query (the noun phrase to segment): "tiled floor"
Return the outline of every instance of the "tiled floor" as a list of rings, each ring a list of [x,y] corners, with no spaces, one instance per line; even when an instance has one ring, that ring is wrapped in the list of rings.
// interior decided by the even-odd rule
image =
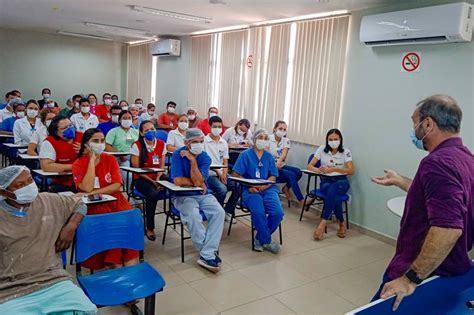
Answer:
[[[251,251],[250,242],[250,230],[248,226],[240,222],[234,225],[230,236],[223,235],[220,250],[223,265],[220,273],[216,275],[206,271],[196,264],[197,254],[190,240],[186,242],[186,262],[181,264],[179,236],[174,232],[168,233],[166,244],[161,246],[164,216],[157,215],[157,242],[146,241],[145,259],[155,267],[165,278],[167,285],[162,293],[157,294],[156,305],[156,314],[317,314],[340,314],[365,304],[369,301],[379,286],[382,274],[394,251],[394,247],[350,229],[345,239],[336,238],[336,224],[331,225],[324,240],[316,243],[312,238],[313,229],[319,220],[315,213],[307,212],[302,222],[298,222],[299,210],[294,206],[287,210],[283,225],[283,246],[280,254],[274,255],[267,252],[260,253]],[[125,307],[101,308],[98,314],[130,314]]]

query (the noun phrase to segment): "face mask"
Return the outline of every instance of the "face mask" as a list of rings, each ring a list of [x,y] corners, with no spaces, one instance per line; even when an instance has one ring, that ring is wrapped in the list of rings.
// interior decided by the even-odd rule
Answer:
[[[37,110],[29,109],[28,108],[27,113],[28,118],[33,118],[37,117],[38,113],[38,111]]]
[[[47,93],[46,93],[42,95],[44,99],[49,98],[51,95]]]
[[[150,116],[154,116],[155,112],[153,109],[153,111],[149,110],[151,111],[148,111],[148,113]]]
[[[16,114],[17,118],[24,118],[25,116],[25,112],[17,112]]]
[[[118,123],[119,121],[119,115],[112,115],[111,120],[113,123]]]
[[[222,128],[219,128],[215,127],[217,128],[212,128],[211,131],[212,135],[216,136],[220,135],[221,131],[222,133]]]
[[[167,109],[168,113],[175,113],[176,109],[173,107],[168,107]]]
[[[179,122],[178,124],[178,128],[182,130],[187,130],[188,128],[189,127],[187,122]]]
[[[76,108],[79,108],[80,106],[79,102],[75,102],[74,105]]]
[[[95,106],[96,104],[96,102],[94,101],[92,102],[90,102],[91,107],[92,106]]]
[[[131,127],[133,123],[132,120],[122,120],[121,122],[121,126],[124,128],[129,128]]]
[[[334,140],[332,141],[328,141],[328,145],[332,148],[335,149],[339,147],[340,143],[340,141],[338,140]]]
[[[214,112],[212,112],[209,114],[209,118],[210,117],[218,116],[218,114]]]
[[[119,104],[118,103],[118,99],[112,99],[112,101],[111,101],[113,105]]]
[[[56,107],[55,106],[54,101],[53,103],[49,103],[46,105],[50,108]]]
[[[70,127],[66,129],[63,133],[63,138],[67,140],[70,140],[75,138],[75,133],[76,131],[74,127]]]
[[[100,155],[105,149],[105,143],[94,143],[92,142],[88,144],[90,148],[95,154]]]
[[[29,204],[34,201],[38,194],[38,189],[35,183],[33,181],[32,183],[28,185],[16,190],[13,192],[15,195],[16,199],[11,199],[17,202],[19,204]],[[25,214],[26,216],[26,212],[24,212]]]
[[[45,123],[46,127],[49,127],[51,123],[52,120],[46,120]]]
[[[137,102],[136,105],[140,105],[140,106],[144,103],[140,102]]]
[[[257,139],[256,142],[256,146],[259,150],[263,150],[269,146],[269,141],[261,139]]]
[[[192,154],[197,156],[198,155],[202,153],[204,149],[204,147],[203,143],[192,143],[191,146],[190,151]]]
[[[192,121],[195,120],[196,116],[194,115],[188,115],[188,119]]]
[[[129,106],[123,106],[122,109],[122,111],[128,111],[129,110]]]
[[[156,133],[155,130],[151,130],[147,131],[144,135],[144,138],[149,141],[153,141],[156,137]]]
[[[90,111],[90,107],[88,106],[86,107],[81,107],[81,112],[84,113],[89,113]]]
[[[105,105],[112,105],[112,100],[110,99],[105,99],[104,102]]]
[[[277,130],[276,129],[275,134],[278,138],[282,138],[286,136],[286,132],[281,130]]]
[[[424,122],[422,121],[414,127],[411,131],[410,136],[412,142],[415,146],[417,148],[421,150],[426,150],[423,141],[426,137],[431,131],[432,129],[425,134],[422,138],[423,139],[418,139],[416,135],[416,129]]]
[[[245,135],[246,132],[243,131],[239,128],[237,128],[237,133],[242,136]]]

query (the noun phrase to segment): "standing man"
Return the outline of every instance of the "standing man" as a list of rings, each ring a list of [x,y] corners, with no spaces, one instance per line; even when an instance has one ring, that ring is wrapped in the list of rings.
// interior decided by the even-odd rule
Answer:
[[[472,248],[473,235],[474,195],[474,157],[468,148],[464,146],[459,134],[462,116],[462,111],[453,98],[442,95],[434,95],[418,103],[412,118],[414,128],[411,135],[413,144],[419,149],[430,152],[421,162],[413,180],[402,176],[391,170],[386,170],[384,176],[371,178],[375,183],[386,186],[394,185],[408,192],[404,212],[402,217],[395,255],[389,265],[383,277],[383,282],[374,299],[391,297],[397,295],[392,310],[396,310],[404,297],[412,294],[418,284],[431,275],[454,276],[463,274],[471,268],[471,261],[467,252]]]
[[[43,98],[37,101],[40,108],[40,110],[44,108],[48,100],[51,99],[51,89],[49,88],[45,88],[43,89],[42,90],[42,96]],[[58,107],[60,106],[56,103],[58,102],[53,101],[53,107]]]

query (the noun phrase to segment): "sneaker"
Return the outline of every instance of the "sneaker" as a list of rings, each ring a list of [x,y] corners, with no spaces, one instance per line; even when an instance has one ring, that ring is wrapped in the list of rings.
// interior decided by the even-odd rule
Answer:
[[[262,246],[259,242],[259,241],[255,239],[254,244],[254,251],[261,252],[263,252],[264,248]]]
[[[238,221],[234,218],[233,220],[232,217],[233,216],[229,213],[226,213],[225,216],[225,222],[230,222],[232,220],[232,224],[236,224],[237,222]]]
[[[281,246],[277,243],[273,241],[270,242],[272,243],[266,244],[265,244],[262,246],[264,250],[266,250],[274,254],[276,254],[280,252]]]
[[[197,264],[210,271],[214,273],[217,273],[220,269],[216,259],[212,260],[207,260],[202,257],[200,257],[197,262]]]
[[[219,266],[220,264],[221,266],[222,261],[220,257],[219,257],[217,253],[215,253],[215,260]]]

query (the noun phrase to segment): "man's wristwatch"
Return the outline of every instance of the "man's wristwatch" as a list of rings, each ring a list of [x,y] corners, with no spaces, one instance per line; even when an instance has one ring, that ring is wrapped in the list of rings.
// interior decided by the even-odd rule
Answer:
[[[405,275],[409,280],[411,282],[416,284],[416,285],[420,284],[423,280],[424,279],[419,278],[416,272],[412,269],[409,270],[409,271],[405,273]]]

